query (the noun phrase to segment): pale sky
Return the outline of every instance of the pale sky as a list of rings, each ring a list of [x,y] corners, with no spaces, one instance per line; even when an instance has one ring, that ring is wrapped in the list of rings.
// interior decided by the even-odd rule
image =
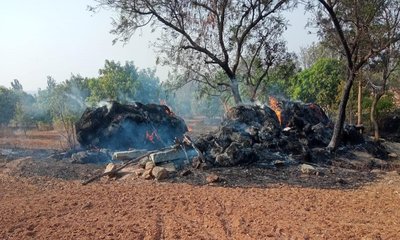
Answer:
[[[58,83],[67,79],[73,74],[79,74],[85,77],[94,77],[98,75],[98,70],[103,67],[105,59],[123,62],[132,60],[139,69],[157,67],[157,75],[164,81],[167,77],[168,69],[161,66],[156,66],[156,56],[150,42],[155,40],[156,36],[148,31],[138,32],[125,46],[120,43],[112,45],[114,36],[110,34],[112,13],[103,10],[95,14],[87,11],[87,5],[96,4],[93,0],[15,0],[11,1],[3,1],[0,8],[0,85],[10,87],[10,82],[14,79],[18,79],[26,91],[35,91],[39,88],[45,88],[48,75],[53,76]],[[309,35],[304,27],[307,21],[302,7],[288,14],[288,19],[291,25],[285,35],[290,51],[298,52],[301,46],[307,46],[317,39],[314,35]]]

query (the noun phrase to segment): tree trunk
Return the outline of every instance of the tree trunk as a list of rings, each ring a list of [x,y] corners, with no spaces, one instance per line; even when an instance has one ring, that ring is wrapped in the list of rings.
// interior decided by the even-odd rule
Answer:
[[[234,77],[230,79],[231,83],[231,90],[234,98],[235,104],[236,105],[238,105],[242,103],[242,101],[239,90],[239,84],[236,78],[237,77]]]
[[[373,127],[374,133],[374,141],[378,141],[380,137],[379,128],[376,118],[377,109],[376,108],[378,102],[382,95],[378,93],[379,94],[374,94],[373,101],[371,105],[370,116],[371,123]]]
[[[349,99],[350,93],[355,77],[355,73],[352,71],[350,71],[345,86],[343,95],[342,95],[339,107],[337,119],[335,123],[333,134],[329,144],[328,143],[328,148],[333,149],[333,150],[337,148],[340,142],[340,139],[342,132],[346,115],[346,106]]]
[[[357,125],[362,125],[362,83],[361,79],[359,79],[358,86],[358,100],[357,107],[358,105],[357,114]]]

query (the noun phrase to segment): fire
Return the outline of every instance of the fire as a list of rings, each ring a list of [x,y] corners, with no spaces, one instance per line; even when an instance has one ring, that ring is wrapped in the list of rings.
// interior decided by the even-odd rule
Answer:
[[[159,141],[159,137],[157,133],[157,130],[155,130],[151,133],[150,134],[147,130],[146,133],[146,139],[154,144],[156,142],[153,140],[158,139]]]
[[[188,131],[191,132],[193,131],[193,128],[190,126],[188,126]]]
[[[269,98],[269,105],[272,110],[276,113],[278,120],[280,124],[281,126],[282,124],[282,112],[281,107],[278,101],[275,97],[271,96]]]

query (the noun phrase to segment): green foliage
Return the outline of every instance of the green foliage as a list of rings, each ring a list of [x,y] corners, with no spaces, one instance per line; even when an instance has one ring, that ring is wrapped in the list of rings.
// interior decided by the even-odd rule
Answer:
[[[137,82],[135,94],[133,98],[135,101],[139,101],[145,103],[156,103],[160,101],[160,96],[161,92],[160,81],[155,75],[155,70],[149,69],[145,69],[139,71],[137,79]]]
[[[17,96],[17,101],[15,114],[13,120],[13,121],[16,125],[17,126],[22,128],[26,130],[28,128],[35,124],[37,115],[34,107],[36,99],[33,96],[22,91],[22,87],[21,90],[15,91],[15,95]]]
[[[338,91],[341,83],[344,79],[344,66],[340,61],[332,59],[320,59],[310,68],[302,71],[295,76],[292,80],[292,85],[290,90],[290,94],[292,98],[306,102],[315,102],[328,109],[330,109],[337,104]]]
[[[0,124],[3,125],[7,125],[14,116],[18,99],[14,92],[4,87],[0,86]]]
[[[103,100],[113,100],[118,101],[124,103],[129,102],[133,100],[138,86],[138,75],[137,70],[133,63],[134,62],[126,62],[124,66],[117,62],[106,60],[104,68],[99,70],[100,77],[93,79],[89,81],[90,96],[88,100],[93,105]]]
[[[264,102],[268,101],[268,96],[272,95],[277,96],[290,97],[290,90],[289,86],[291,85],[291,81],[298,73],[298,69],[293,58],[288,61],[277,66],[271,70],[271,74],[269,75],[269,79],[265,79],[265,86],[262,92],[263,93],[258,99]]]
[[[396,108],[394,96],[392,93],[387,93],[381,97],[377,104],[376,110],[379,118],[379,114],[384,114],[388,112],[394,111]],[[363,97],[363,109],[364,109],[368,110],[368,114],[371,107],[373,99],[372,100],[373,96]]]

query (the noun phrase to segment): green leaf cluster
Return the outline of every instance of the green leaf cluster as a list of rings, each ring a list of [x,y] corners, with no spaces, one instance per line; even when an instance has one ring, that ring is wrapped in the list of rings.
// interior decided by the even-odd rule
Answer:
[[[340,90],[341,81],[342,83],[345,78],[345,68],[343,63],[338,60],[326,58],[322,58],[315,63],[311,67],[300,72],[293,78],[291,82],[290,95],[293,99],[300,100],[304,102],[315,102],[327,109],[331,109],[339,103],[337,97]]]

